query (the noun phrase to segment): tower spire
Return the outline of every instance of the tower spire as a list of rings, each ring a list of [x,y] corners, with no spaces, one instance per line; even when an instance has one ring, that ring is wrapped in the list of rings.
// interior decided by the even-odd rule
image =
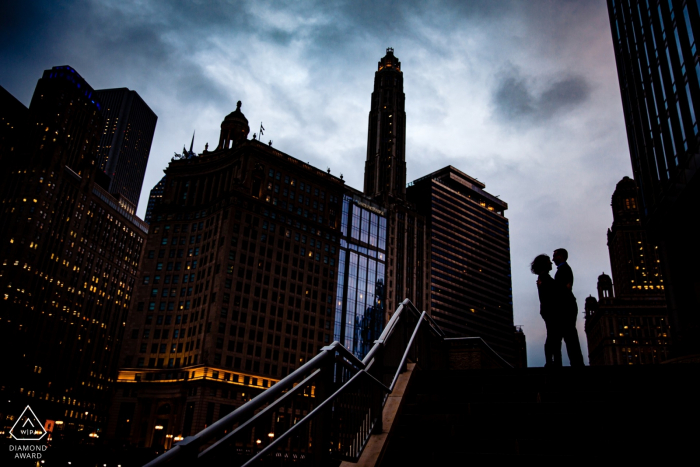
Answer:
[[[189,151],[191,154],[193,151],[193,146],[195,135],[195,131],[193,131],[193,135]]]
[[[374,198],[384,198],[405,199],[406,172],[405,155],[405,95],[403,91],[403,78],[400,61],[395,57],[393,48],[388,47],[385,55],[378,63],[378,69],[375,73],[374,89],[372,97],[369,119],[367,155],[365,169],[364,194]]]

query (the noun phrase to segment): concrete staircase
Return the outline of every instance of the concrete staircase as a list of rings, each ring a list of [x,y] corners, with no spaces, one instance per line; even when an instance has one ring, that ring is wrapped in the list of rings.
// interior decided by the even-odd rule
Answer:
[[[412,465],[501,465],[534,461],[540,464],[558,464],[563,461],[630,464],[660,462],[656,465],[700,464],[700,365],[693,364],[658,365],[660,366],[563,368],[553,371],[545,368],[415,371],[411,378],[395,422],[376,465],[387,466]]]

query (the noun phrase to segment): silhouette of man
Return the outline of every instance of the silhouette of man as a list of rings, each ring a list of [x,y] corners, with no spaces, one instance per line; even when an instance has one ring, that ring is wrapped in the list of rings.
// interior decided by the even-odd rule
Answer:
[[[567,352],[572,367],[581,367],[585,366],[582,355],[576,325],[578,310],[575,296],[573,295],[572,288],[574,280],[573,273],[567,262],[568,256],[567,250],[561,248],[554,250],[552,258],[557,267],[557,271],[555,275],[554,280],[558,287],[560,294],[558,331],[557,342],[561,342],[562,338],[566,344]]]

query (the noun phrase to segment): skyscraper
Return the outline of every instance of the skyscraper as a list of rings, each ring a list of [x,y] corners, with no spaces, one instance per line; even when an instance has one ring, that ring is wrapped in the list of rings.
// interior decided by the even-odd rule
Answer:
[[[648,236],[641,223],[638,200],[638,192],[635,181],[625,176],[617,185],[612,197],[613,223],[607,234],[609,254],[616,297],[648,297],[655,296],[663,300],[665,294],[664,278],[658,248],[650,242]]]
[[[428,232],[424,216],[417,212],[414,205],[406,201],[406,173],[405,150],[406,118],[404,107],[403,77],[400,61],[394,55],[392,48],[388,48],[385,55],[379,62],[375,77],[369,117],[367,150],[364,183],[364,194],[385,209],[388,222],[387,239],[387,281],[385,285],[386,310],[392,313],[405,297],[410,297],[416,306],[429,312],[430,269],[426,267],[430,253]]]
[[[696,109],[700,109],[700,58],[696,41],[700,34],[700,20],[697,1],[676,0],[652,2],[645,0],[608,0],[608,9],[634,178],[639,187],[640,219],[661,252],[669,315],[674,331],[674,347],[677,355],[700,353],[700,297],[696,292],[700,287],[700,271],[696,266],[700,260],[700,252],[696,246],[700,222],[700,177],[697,173],[700,163]]]
[[[164,175],[159,182],[152,188],[149,194],[149,199],[144,219],[146,223],[151,224],[153,211],[155,207],[162,199],[163,194],[165,189],[166,178]]]
[[[612,197],[613,224],[607,233],[609,254],[613,278],[604,273],[598,277],[598,300],[590,295],[585,302],[585,327],[588,344],[590,365],[610,365],[659,363],[669,358],[671,335],[666,305],[662,263],[658,248],[650,240],[640,221],[638,189],[633,179],[624,177],[617,185]]]
[[[453,167],[449,166],[414,181],[407,191],[408,199],[416,204],[418,211],[427,218],[430,231],[430,307],[433,318],[450,337],[469,336],[480,337],[505,359],[514,364],[520,361],[516,353],[516,338],[513,317],[509,233],[509,223],[504,214],[508,204],[485,191],[484,184]]]
[[[175,437],[195,433],[279,380],[318,352],[332,340],[339,261],[341,208],[345,185],[342,180],[253,139],[248,141],[249,126],[238,102],[238,107],[222,121],[218,149],[173,159],[166,170],[163,198],[154,208],[144,256],[126,328],[129,339],[122,352],[119,382],[109,434],[136,444],[168,447]]]
[[[102,113],[104,117],[104,127],[98,149],[97,161],[99,168],[109,176],[108,192],[124,198],[129,202],[124,207],[133,214],[138,204],[157,120],[157,116],[135,91],[124,88],[96,90],[94,96],[102,105]]]
[[[127,313],[147,225],[120,207],[118,201],[96,183],[98,172],[95,155],[103,122],[99,104],[90,85],[71,67],[62,66],[46,70],[38,83],[29,108],[22,144],[16,148],[12,157],[3,154],[7,176],[0,188],[2,203],[2,221],[0,225],[0,287],[4,291],[0,298],[0,346],[7,365],[5,378],[0,386],[0,420],[7,423],[29,404],[42,418],[56,421],[53,435],[56,444],[64,438],[83,443],[104,427],[110,391],[114,382]]]
[[[378,70],[375,75],[369,118],[367,153],[364,178],[364,193],[371,198],[382,198],[385,204],[390,199],[405,199],[406,179],[405,144],[406,119],[405,108],[405,95],[403,91],[403,77],[400,61],[393,55],[393,48],[388,48],[385,55],[378,64]]]
[[[155,207],[162,199],[164,193],[166,181],[166,177],[164,175],[159,182],[152,188],[149,194],[149,199],[144,220],[146,223],[150,224],[152,219],[152,214]],[[193,135],[189,151],[183,146],[182,154],[176,154],[176,157],[183,159],[187,159],[197,157],[197,154],[193,151],[194,137],[194,133]]]
[[[10,156],[22,141],[24,136],[23,132],[28,128],[27,121],[29,112],[27,108],[6,90],[0,85],[0,164],[5,156]]]

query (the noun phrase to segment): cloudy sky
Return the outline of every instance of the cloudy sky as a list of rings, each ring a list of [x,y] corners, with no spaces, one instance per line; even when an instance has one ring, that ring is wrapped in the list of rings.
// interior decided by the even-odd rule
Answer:
[[[126,87],[136,90],[159,117],[138,213],[144,214],[149,189],[158,181],[171,156],[189,142],[196,129],[195,150],[202,152],[205,143],[217,144],[220,121],[241,100],[253,133],[262,121],[266,129],[264,139],[286,153],[337,174],[342,173],[349,185],[362,189],[368,116],[374,71],[388,46],[402,62],[406,100],[408,181],[450,164],[486,183],[487,190],[509,203],[515,324],[525,325],[530,366],[543,365],[544,325],[541,321],[534,277],[529,271],[529,262],[539,253],[551,254],[552,248],[567,247],[576,279],[574,288],[581,310],[584,298],[594,293],[598,274],[610,270],[605,233],[612,220],[609,201],[617,181],[631,172],[605,0],[557,0],[411,1],[281,2],[105,0],[82,1],[2,2],[0,9],[0,84],[27,105],[43,70],[58,65],[72,65],[94,88]],[[583,351],[587,355],[582,317],[578,322]]]

